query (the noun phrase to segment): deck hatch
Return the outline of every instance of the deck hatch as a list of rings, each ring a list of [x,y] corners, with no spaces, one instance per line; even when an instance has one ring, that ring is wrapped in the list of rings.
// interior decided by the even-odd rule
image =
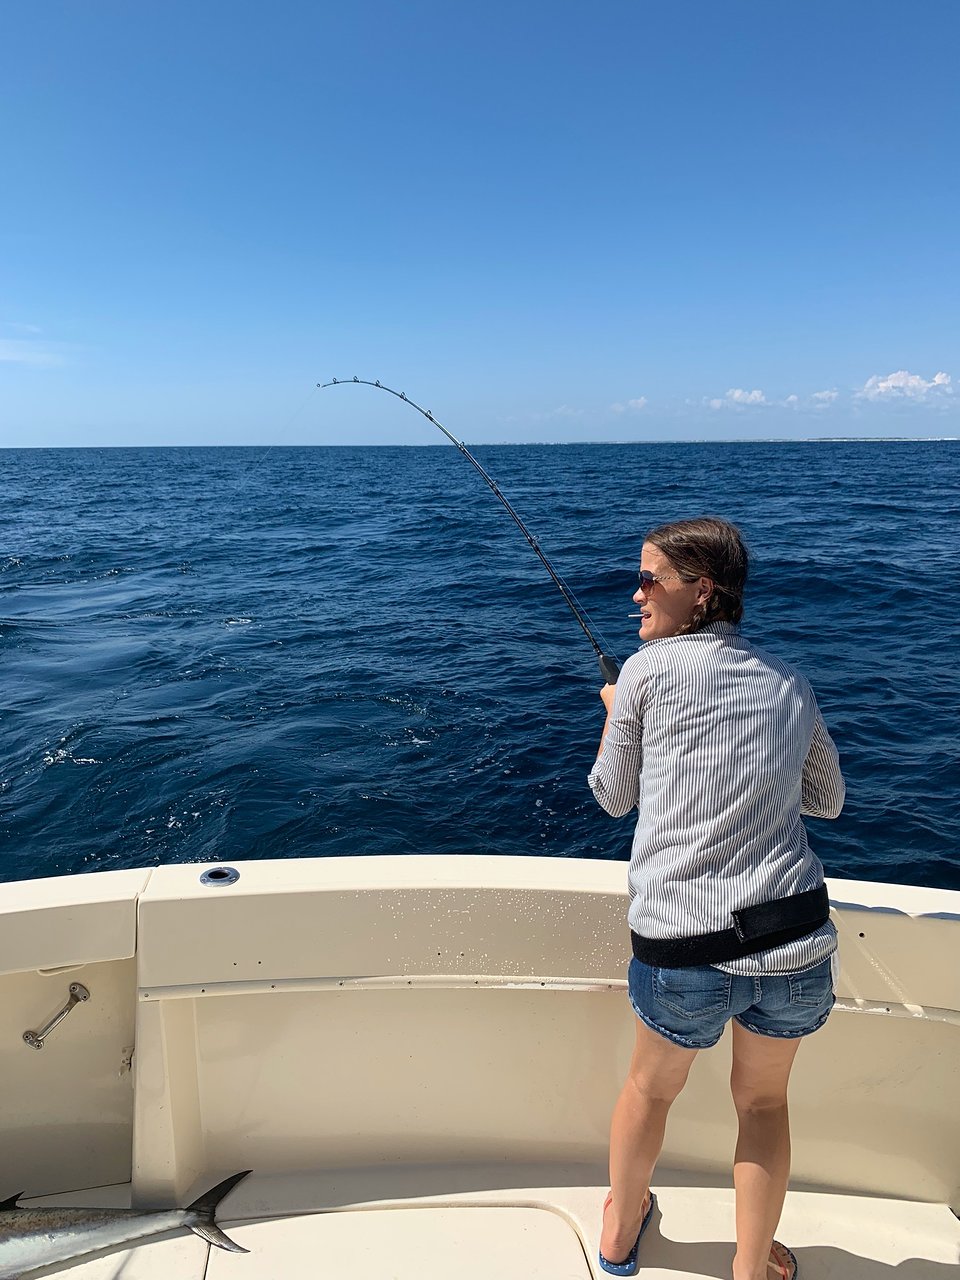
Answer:
[[[428,1277],[454,1277],[464,1280],[591,1280],[591,1273],[578,1234],[563,1217],[547,1209],[485,1206],[433,1206],[318,1214],[229,1226],[231,1236],[252,1252],[246,1255],[222,1255],[212,1249],[205,1280],[316,1280],[320,1274],[354,1280],[424,1280]]]

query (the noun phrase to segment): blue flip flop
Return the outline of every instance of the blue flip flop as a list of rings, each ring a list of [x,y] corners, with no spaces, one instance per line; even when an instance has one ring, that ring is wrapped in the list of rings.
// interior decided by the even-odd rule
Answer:
[[[598,1252],[599,1264],[603,1271],[616,1276],[632,1276],[636,1274],[639,1268],[638,1253],[640,1241],[650,1222],[656,1203],[656,1195],[650,1191],[650,1204],[644,1217],[636,1240],[629,1254],[625,1260],[619,1263],[610,1262],[603,1256],[602,1252]]]

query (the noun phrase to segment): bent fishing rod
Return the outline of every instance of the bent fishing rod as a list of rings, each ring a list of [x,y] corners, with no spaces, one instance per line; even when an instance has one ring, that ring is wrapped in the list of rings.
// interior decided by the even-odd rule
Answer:
[[[548,572],[596,653],[603,678],[608,684],[615,684],[621,668],[615,658],[605,653],[590,628],[586,612],[555,569],[532,534],[497,484],[467,447],[439,422],[429,410],[425,409],[402,393],[386,386],[378,380],[370,381],[354,377],[349,380],[333,378],[329,383],[316,383],[319,390],[334,386],[355,384],[370,386],[390,394],[414,408],[442,433],[476,469],[510,515]]]

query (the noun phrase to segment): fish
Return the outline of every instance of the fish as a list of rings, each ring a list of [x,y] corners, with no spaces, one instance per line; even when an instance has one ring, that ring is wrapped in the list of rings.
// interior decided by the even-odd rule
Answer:
[[[185,1227],[210,1244],[234,1253],[250,1252],[225,1235],[215,1223],[215,1213],[220,1203],[239,1182],[249,1174],[249,1170],[235,1174],[216,1185],[183,1209],[148,1211],[137,1209],[98,1209],[43,1207],[37,1208],[17,1207],[23,1192],[0,1203],[0,1280],[16,1280],[39,1268],[76,1260],[89,1253],[124,1247],[149,1237]]]

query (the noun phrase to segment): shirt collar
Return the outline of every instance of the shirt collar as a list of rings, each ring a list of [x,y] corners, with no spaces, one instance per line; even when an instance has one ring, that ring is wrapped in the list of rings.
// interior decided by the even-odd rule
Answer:
[[[643,642],[641,650],[649,645],[659,645],[663,644],[711,639],[729,640],[739,635],[739,626],[726,620],[717,620],[707,624],[695,632],[684,633]]]

